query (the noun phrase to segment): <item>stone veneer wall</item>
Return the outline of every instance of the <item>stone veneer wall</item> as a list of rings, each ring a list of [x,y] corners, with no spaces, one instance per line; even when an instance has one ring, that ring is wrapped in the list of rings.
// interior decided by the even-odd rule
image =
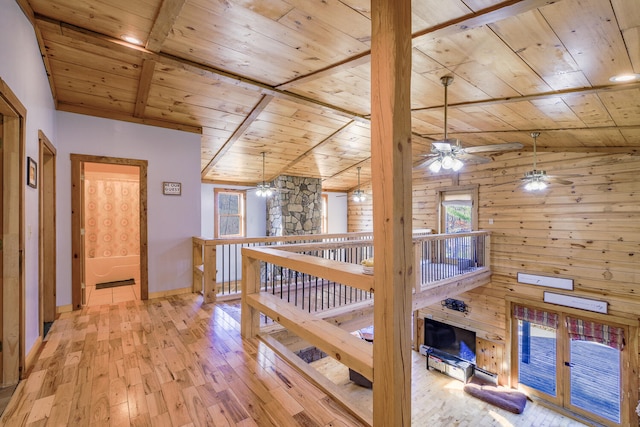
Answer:
[[[267,230],[269,236],[277,236],[311,234],[321,234],[321,208],[322,198],[321,179],[291,176],[281,176],[274,180],[275,187],[283,189],[274,193],[267,201]]]

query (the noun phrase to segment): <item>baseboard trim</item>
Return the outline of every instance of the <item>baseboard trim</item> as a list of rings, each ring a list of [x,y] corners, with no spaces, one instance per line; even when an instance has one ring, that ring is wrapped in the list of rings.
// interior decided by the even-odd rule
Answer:
[[[56,312],[59,314],[63,313],[72,312],[73,310],[73,305],[71,304],[67,305],[59,306],[56,307]]]
[[[165,297],[170,296],[192,293],[192,289],[191,287],[187,287],[185,288],[181,288],[172,290],[164,291],[149,293],[148,299],[152,299]]]
[[[29,372],[31,368],[35,362],[41,350],[41,347],[43,343],[43,338],[39,335],[28,354],[26,355],[25,362],[24,372]]]

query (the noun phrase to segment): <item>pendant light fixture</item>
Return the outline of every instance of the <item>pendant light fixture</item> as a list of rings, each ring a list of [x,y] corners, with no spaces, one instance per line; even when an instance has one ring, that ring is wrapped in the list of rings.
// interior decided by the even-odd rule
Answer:
[[[366,200],[366,197],[364,193],[360,188],[360,173],[361,167],[357,167],[358,185],[357,189],[354,191],[353,196],[353,201],[356,202],[362,202]]]
[[[265,183],[265,158],[266,152],[262,152],[262,183],[257,185],[256,195],[260,197],[268,197],[273,194],[273,190],[270,184]]]

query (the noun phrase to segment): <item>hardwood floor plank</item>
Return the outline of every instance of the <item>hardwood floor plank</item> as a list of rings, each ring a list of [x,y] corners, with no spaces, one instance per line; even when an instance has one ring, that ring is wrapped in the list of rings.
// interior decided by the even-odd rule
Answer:
[[[192,422],[191,418],[187,410],[185,402],[182,393],[182,386],[176,382],[172,381],[171,382],[167,382],[161,385],[162,393],[166,403],[172,424],[176,426],[181,426]]]
[[[74,383],[64,383],[57,387],[53,404],[49,417],[48,424],[54,426],[58,426],[67,425],[68,423],[74,390]]]
[[[190,294],[145,301],[131,301],[82,309],[76,312],[62,314],[52,327],[29,376],[19,384],[0,420],[2,426],[123,426],[226,426],[233,427],[310,426],[353,427],[363,425],[336,402],[308,381],[263,343],[255,340],[244,341],[240,336],[238,323],[218,306],[203,304],[201,295]],[[424,358],[416,354],[414,358],[413,426],[487,426],[516,425],[520,427],[548,425],[572,427],[582,425],[534,403],[529,403],[523,417],[505,412],[464,394],[460,382],[424,369]],[[331,379],[364,395],[371,391],[354,385],[345,378]],[[345,369],[333,369],[334,375],[349,376]]]

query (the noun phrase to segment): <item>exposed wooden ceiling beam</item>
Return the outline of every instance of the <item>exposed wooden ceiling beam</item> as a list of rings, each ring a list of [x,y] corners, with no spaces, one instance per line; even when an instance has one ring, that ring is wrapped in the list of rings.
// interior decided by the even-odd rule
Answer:
[[[187,0],[163,0],[159,11],[149,35],[149,36],[146,46],[147,49],[153,52],[159,52],[161,49],[163,44],[174,25],[176,20],[180,13],[186,1]]]
[[[575,88],[568,89],[514,97],[507,97],[464,102],[447,105],[451,108],[473,106],[485,106],[489,105],[513,103],[561,97],[575,95],[581,95],[596,94],[626,90],[640,89],[640,82],[632,83],[620,83],[602,86]],[[413,112],[436,110],[443,109],[443,105],[424,107],[412,109]]]
[[[284,167],[276,175],[271,177],[266,181],[271,181],[284,172],[281,171],[286,171],[304,159],[308,157],[316,150],[330,142],[333,138],[339,135],[344,132],[352,126],[356,122],[352,120],[344,125],[320,142],[292,161]]]
[[[417,32],[412,35],[412,39],[423,37],[428,35],[430,39],[441,38],[486,25],[545,6],[556,3],[561,0],[508,0],[477,11],[441,23],[437,25]]]
[[[134,123],[142,124],[164,128],[177,130],[194,133],[202,134],[202,128],[198,126],[194,126],[171,122],[154,119],[142,118],[138,118],[129,114],[111,111],[102,110],[100,109],[62,102],[59,102],[57,106],[57,110],[80,114],[117,120]]]
[[[156,61],[149,59],[144,59],[142,63],[142,69],[140,75],[134,111],[134,116],[139,118],[144,117],[144,113],[146,106],[156,64]]]
[[[235,142],[241,138],[244,133],[257,118],[264,109],[265,109],[274,97],[270,95],[263,95],[262,97],[250,113],[236,129],[230,137],[201,172],[201,177],[204,179],[209,172],[222,157],[232,146]]]
[[[126,54],[136,54],[139,58],[155,60],[159,66],[172,67],[186,71],[202,77],[214,79],[232,85],[291,101],[325,109],[331,112],[354,120],[368,123],[369,121],[364,115],[330,104],[293,93],[278,89],[272,86],[244,77],[185,59],[163,53],[157,53],[112,37],[36,14],[36,19],[56,24],[62,28],[65,36],[104,48],[114,49]]]
[[[458,17],[412,34],[412,39],[414,40],[428,35],[432,39],[448,36],[479,27],[550,4],[555,3],[559,0],[508,0],[475,12]],[[353,68],[371,61],[371,51],[369,50],[337,63],[296,78],[277,86],[278,89],[284,90],[296,85],[319,79],[334,74],[339,71]]]

